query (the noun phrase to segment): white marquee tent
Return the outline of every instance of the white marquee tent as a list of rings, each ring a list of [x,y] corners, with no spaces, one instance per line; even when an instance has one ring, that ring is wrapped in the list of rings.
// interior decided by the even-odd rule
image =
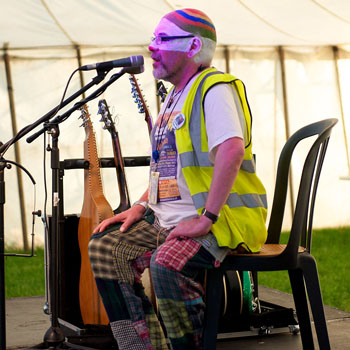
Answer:
[[[332,227],[350,224],[348,201],[350,193],[349,137],[350,129],[350,41],[350,2],[345,0],[220,0],[216,1],[198,0],[131,0],[127,1],[109,0],[0,0],[0,41],[2,56],[0,63],[0,141],[7,142],[18,131],[37,120],[58,104],[70,75],[79,65],[110,60],[135,55],[143,55],[145,59],[145,72],[137,76],[154,119],[157,113],[157,100],[152,69],[147,47],[154,28],[164,13],[183,7],[199,8],[209,15],[217,27],[218,47],[213,64],[219,69],[230,72],[245,82],[253,115],[253,140],[258,172],[268,191],[268,200],[271,205],[277,160],[287,136],[306,124],[329,117],[339,118],[339,122],[333,131],[321,178],[314,222],[314,227]],[[130,84],[126,75],[106,89],[102,97],[106,99],[116,119],[123,156],[147,155],[149,144],[147,127],[130,94]],[[31,182],[23,172],[5,169],[6,192],[5,215],[5,241],[7,245],[22,244],[22,231],[21,218],[25,217],[25,226],[30,234],[34,196]],[[44,155],[46,154],[47,187],[49,192],[47,211],[51,212],[51,181],[50,154],[44,151],[43,135],[30,144],[25,139],[29,134],[8,149],[3,158],[18,162],[30,172],[36,181],[36,209],[44,210]],[[84,132],[80,125],[78,111],[60,125],[60,159],[83,158]],[[67,170],[64,176],[64,205],[66,214],[80,213],[83,197],[83,170]],[[88,104],[96,135],[99,157],[109,157],[113,155],[109,133],[101,127],[97,114],[97,99]],[[136,201],[147,185],[148,167],[126,169],[131,200]],[[104,191],[113,208],[118,207],[119,201],[115,172],[111,169],[102,169]],[[71,95],[93,78],[94,71],[74,75],[66,96]],[[293,165],[294,184],[296,188],[300,166],[298,155]],[[42,243],[42,222],[36,221],[37,244]],[[287,207],[285,229],[290,222],[290,211]]]

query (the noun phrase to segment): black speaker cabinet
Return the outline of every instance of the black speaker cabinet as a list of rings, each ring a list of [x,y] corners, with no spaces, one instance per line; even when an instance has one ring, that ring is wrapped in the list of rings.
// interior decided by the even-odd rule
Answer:
[[[64,222],[60,222],[60,233],[58,239],[58,245],[57,249],[58,259],[58,274],[59,279],[57,295],[58,297],[58,318],[79,327],[83,327],[83,323],[80,311],[79,300],[79,284],[81,259],[78,238],[78,229],[79,219],[77,215],[66,215],[64,218]],[[49,220],[49,224],[51,224],[51,217]]]

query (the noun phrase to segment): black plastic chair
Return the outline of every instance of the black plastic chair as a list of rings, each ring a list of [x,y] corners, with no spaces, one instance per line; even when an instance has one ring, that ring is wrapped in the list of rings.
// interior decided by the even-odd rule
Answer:
[[[314,349],[314,345],[306,293],[306,289],[311,308],[320,349],[330,349],[330,346],[321,292],[315,258],[311,254],[311,242],[313,214],[317,187],[331,131],[338,119],[328,119],[305,126],[294,134],[287,140],[279,159],[272,210],[268,228],[268,237],[259,254],[233,254],[226,257],[220,268],[209,270],[207,274],[206,297],[207,308],[203,339],[204,350],[216,349],[216,342],[220,312],[223,273],[228,270],[245,271],[265,271],[288,270],[291,285],[300,329],[302,343],[304,349]],[[292,155],[298,143],[303,140],[316,135],[318,135],[307,154],[302,172],[290,235],[287,245],[279,243],[285,208],[288,186],[289,171]]]

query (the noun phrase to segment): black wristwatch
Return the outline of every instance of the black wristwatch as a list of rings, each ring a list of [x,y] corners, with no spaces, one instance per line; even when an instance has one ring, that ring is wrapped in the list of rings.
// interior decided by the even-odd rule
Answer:
[[[204,208],[203,209],[201,213],[201,215],[205,216],[210,219],[213,223],[213,224],[218,220],[219,216],[220,215],[216,215],[208,211]]]

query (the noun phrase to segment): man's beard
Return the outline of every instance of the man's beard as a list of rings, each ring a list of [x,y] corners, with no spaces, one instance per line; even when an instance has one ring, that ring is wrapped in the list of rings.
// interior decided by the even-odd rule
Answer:
[[[156,68],[153,69],[153,74],[156,79],[167,81],[170,81],[171,78],[175,76],[175,72],[170,72],[168,68],[163,63],[159,63],[161,64]]]

